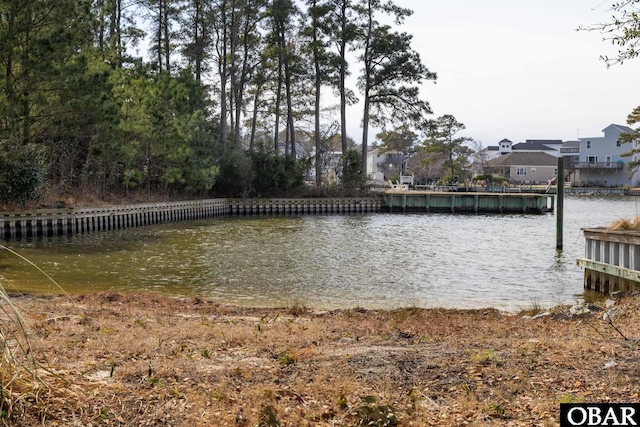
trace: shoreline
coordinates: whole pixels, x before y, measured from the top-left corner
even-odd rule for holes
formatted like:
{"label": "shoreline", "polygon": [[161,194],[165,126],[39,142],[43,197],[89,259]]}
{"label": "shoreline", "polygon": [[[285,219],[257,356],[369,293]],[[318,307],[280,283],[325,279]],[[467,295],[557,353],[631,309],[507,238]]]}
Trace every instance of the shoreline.
{"label": "shoreline", "polygon": [[[38,405],[23,405],[24,413],[8,419],[8,425],[40,425],[63,426],[109,425],[114,426],[164,425],[179,426],[345,426],[387,420],[389,425],[504,425],[521,426],[558,424],[560,403],[638,401],[640,373],[637,368],[637,351],[621,337],[640,338],[640,295],[629,296],[615,303],[620,311],[614,322],[619,334],[599,313],[558,316],[525,317],[489,309],[467,310],[405,308],[390,310],[359,309],[316,312],[300,306],[281,308],[253,308],[229,306],[195,298],[181,299],[158,295],[103,292],[64,297],[24,298],[15,301],[30,329],[35,342],[33,355],[49,370],[40,372],[42,382],[31,395],[23,388],[4,395],[37,399]],[[556,313],[568,313],[569,307],[557,307]]]}

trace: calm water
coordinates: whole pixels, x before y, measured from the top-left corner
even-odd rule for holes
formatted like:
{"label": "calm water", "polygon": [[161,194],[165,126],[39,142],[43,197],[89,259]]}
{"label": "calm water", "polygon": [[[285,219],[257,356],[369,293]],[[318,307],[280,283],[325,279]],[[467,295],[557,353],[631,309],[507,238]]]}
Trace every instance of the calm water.
{"label": "calm water", "polygon": [[[287,305],[298,303],[320,309],[358,307],[377,308],[394,308],[403,306],[472,308],[493,307],[505,310],[519,310],[535,303],[546,306],[577,301],[582,291],[582,271],[574,262],[585,253],[581,228],[604,226],[619,218],[632,218],[638,214],[638,198],[585,198],[569,197],[565,199],[564,251],[556,252],[555,218],[554,214],[501,216],[497,215],[395,214],[222,219],[162,225],[119,231],[11,243],[7,245],[37,264],[69,292],[83,292],[89,290],[150,291],[182,296],[196,296],[221,302],[248,305]],[[0,273],[5,288],[40,293],[57,293],[56,288],[31,266],[5,251],[0,251]]]}

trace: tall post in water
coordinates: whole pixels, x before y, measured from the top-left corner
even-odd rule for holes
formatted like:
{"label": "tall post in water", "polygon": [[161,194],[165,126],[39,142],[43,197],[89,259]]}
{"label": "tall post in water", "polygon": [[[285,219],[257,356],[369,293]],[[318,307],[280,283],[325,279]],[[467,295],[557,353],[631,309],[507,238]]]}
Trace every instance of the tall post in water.
{"label": "tall post in water", "polygon": [[556,226],[557,230],[557,240],[556,247],[559,251],[563,249],[563,228],[564,182],[564,160],[563,156],[559,156],[557,163],[556,186],[556,193],[557,198],[556,215],[557,222]]}

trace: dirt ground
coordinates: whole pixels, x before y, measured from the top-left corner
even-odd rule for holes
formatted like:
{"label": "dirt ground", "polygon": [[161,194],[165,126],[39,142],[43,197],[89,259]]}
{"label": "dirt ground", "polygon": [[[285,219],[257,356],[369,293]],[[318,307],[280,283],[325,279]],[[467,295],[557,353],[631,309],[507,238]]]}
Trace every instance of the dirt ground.
{"label": "dirt ground", "polygon": [[[629,296],[616,303],[622,313],[612,322],[604,321],[602,311],[591,316],[570,316],[568,307],[554,308],[551,314],[534,320],[523,313],[510,314],[492,310],[403,309],[390,311],[354,309],[318,313],[300,306],[277,309],[246,308],[222,305],[198,299],[178,299],[162,296],[101,293],[85,295],[42,298],[19,297],[14,301],[30,329],[32,347],[28,352],[45,368],[37,369],[37,381],[31,383],[19,366],[12,369],[13,380],[4,379],[2,423],[6,425],[85,426],[431,426],[554,426],[559,424],[559,404],[573,402],[640,402],[640,353],[636,347],[640,333],[640,296]],[[4,329],[13,327],[7,322],[0,324]]]}

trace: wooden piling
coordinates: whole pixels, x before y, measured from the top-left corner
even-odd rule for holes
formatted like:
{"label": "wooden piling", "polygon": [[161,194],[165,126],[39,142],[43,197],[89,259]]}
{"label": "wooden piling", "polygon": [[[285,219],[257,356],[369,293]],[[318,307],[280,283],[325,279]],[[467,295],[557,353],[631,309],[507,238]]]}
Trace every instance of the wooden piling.
{"label": "wooden piling", "polygon": [[557,192],[556,199],[557,197],[556,224],[556,248],[561,251],[563,247],[563,221],[564,199],[564,156],[559,156],[557,162],[556,184]]}

